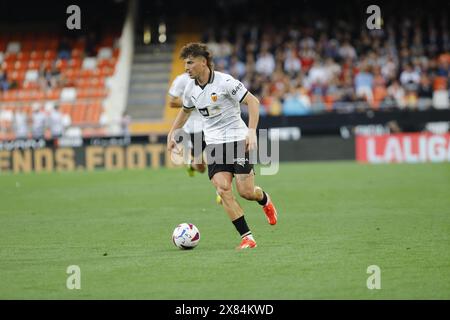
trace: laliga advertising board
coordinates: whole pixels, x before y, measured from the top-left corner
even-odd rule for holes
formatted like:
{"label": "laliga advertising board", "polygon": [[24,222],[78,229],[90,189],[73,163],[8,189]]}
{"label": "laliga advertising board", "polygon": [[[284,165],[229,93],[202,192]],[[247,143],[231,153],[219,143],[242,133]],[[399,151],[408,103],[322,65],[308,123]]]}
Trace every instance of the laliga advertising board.
{"label": "laliga advertising board", "polygon": [[356,137],[356,161],[364,163],[410,163],[433,162],[450,162],[450,134],[442,134],[438,135],[429,133],[412,133],[410,134],[398,134],[374,136],[367,136],[361,135]]}

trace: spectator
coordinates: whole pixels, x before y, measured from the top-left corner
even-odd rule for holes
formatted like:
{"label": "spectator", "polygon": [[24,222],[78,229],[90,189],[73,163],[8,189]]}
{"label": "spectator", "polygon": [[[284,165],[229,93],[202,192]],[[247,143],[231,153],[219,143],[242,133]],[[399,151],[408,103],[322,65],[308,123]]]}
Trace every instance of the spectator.
{"label": "spectator", "polygon": [[420,110],[424,110],[430,108],[432,104],[433,91],[430,79],[425,73],[421,78],[420,81],[418,89],[418,109]]}
{"label": "spectator", "polygon": [[347,39],[339,49],[338,52],[340,58],[344,59],[348,59],[355,60],[357,56],[355,48],[352,46],[348,40]]}
{"label": "spectator", "polygon": [[28,128],[27,117],[26,113],[20,110],[16,110],[14,114],[13,125],[16,140],[17,139],[27,139],[28,137]]}
{"label": "spectator", "polygon": [[0,69],[0,89],[3,91],[9,90],[10,84],[7,77],[7,72],[5,71]]}
{"label": "spectator", "polygon": [[325,85],[329,79],[330,74],[328,73],[321,60],[316,60],[311,68],[308,73],[308,75],[306,80],[307,84],[309,87]]}
{"label": "spectator", "polygon": [[64,125],[64,121],[63,116],[59,110],[59,106],[55,105],[48,118],[48,123],[50,130],[52,139],[59,138],[63,136],[65,128]]}
{"label": "spectator", "polygon": [[283,115],[306,115],[310,113],[311,103],[309,97],[305,94],[304,89],[300,88],[296,88],[292,87],[289,93],[287,94],[283,104]]}
{"label": "spectator", "polygon": [[388,88],[388,93],[389,97],[393,99],[394,102],[395,100],[396,106],[397,108],[402,109],[405,107],[405,92],[401,85],[400,85],[399,81],[395,80]]}
{"label": "spectator", "polygon": [[71,57],[71,47],[69,41],[67,37],[63,37],[60,41],[59,43],[58,50],[57,48],[58,53],[57,57],[60,59],[65,60],[69,60]]}
{"label": "spectator", "polygon": [[387,62],[381,66],[381,72],[384,78],[389,81],[389,80],[393,80],[395,78],[397,71],[397,65],[395,62],[393,57],[391,56],[389,56]]}
{"label": "spectator", "polygon": [[229,70],[231,75],[237,79],[238,79],[241,81],[244,77],[246,72],[246,68],[245,64],[241,61],[239,60],[237,55],[233,55],[231,58],[230,66]]}
{"label": "spectator", "polygon": [[129,137],[130,135],[129,125],[131,124],[131,117],[125,112],[122,117],[121,120],[121,128],[123,137]]}
{"label": "spectator", "polygon": [[286,54],[286,58],[284,61],[284,71],[291,76],[295,76],[301,69],[301,63],[294,49],[290,49]]}
{"label": "spectator", "polygon": [[256,65],[255,66],[256,72],[257,72],[266,76],[270,76],[273,72],[275,69],[275,60],[273,56],[267,49],[268,48],[262,48],[261,53],[256,61]]}
{"label": "spectator", "polygon": [[363,66],[362,71],[357,74],[355,78],[355,84],[356,94],[358,98],[362,98],[366,100],[367,102],[372,103],[373,103],[373,82],[374,78],[370,71],[369,67]]}
{"label": "spectator", "polygon": [[400,78],[400,82],[406,89],[410,91],[416,91],[420,81],[420,75],[417,71],[413,70],[412,66],[411,64],[407,64],[405,68],[401,73]]}
{"label": "spectator", "polygon": [[45,132],[47,124],[47,116],[44,110],[44,107],[39,105],[35,105],[34,107],[33,105],[32,122],[32,135],[33,139],[44,139],[45,137]]}

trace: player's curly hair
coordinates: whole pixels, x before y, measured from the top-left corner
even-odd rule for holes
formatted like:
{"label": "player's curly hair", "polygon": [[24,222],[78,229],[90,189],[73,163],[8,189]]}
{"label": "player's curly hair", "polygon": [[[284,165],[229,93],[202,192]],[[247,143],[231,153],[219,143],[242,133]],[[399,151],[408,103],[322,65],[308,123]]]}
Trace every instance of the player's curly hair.
{"label": "player's curly hair", "polygon": [[207,64],[210,69],[213,69],[214,65],[212,59],[213,61],[213,57],[212,54],[205,43],[188,43],[181,49],[180,56],[181,59],[185,59],[189,57],[197,57],[201,56],[205,58],[207,60]]}

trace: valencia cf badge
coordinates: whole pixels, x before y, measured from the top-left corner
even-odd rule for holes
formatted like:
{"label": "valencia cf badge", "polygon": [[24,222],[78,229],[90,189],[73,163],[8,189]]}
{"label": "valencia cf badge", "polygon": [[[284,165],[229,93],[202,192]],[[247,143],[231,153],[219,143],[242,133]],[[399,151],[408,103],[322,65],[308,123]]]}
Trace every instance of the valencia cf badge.
{"label": "valencia cf badge", "polygon": [[217,101],[218,97],[216,93],[212,93],[211,96],[212,101],[215,102]]}

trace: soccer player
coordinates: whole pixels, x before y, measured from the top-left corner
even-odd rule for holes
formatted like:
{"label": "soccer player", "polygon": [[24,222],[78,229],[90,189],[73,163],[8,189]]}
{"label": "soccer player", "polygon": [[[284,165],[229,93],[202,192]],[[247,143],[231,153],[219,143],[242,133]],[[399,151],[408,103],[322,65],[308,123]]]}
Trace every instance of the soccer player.
{"label": "soccer player", "polygon": [[[253,165],[249,160],[249,152],[256,150],[257,146],[256,130],[259,118],[259,100],[245,88],[243,84],[229,75],[212,70],[212,56],[206,45],[201,43],[190,43],[182,48],[180,56],[184,61],[186,71],[190,78],[186,86],[183,96],[183,106],[176,118],[168,135],[167,147],[170,152],[177,145],[174,136],[176,131],[184,125],[195,107],[203,117],[205,141],[207,145],[208,165],[208,175],[221,198],[224,209],[237,230],[241,236],[241,242],[237,249],[255,248],[257,244],[246,222],[243,210],[233,195],[232,188],[232,181],[235,176],[236,187],[240,196],[247,200],[256,201],[261,205],[269,223],[274,226],[277,222],[277,212],[268,194],[254,184],[254,174]],[[241,117],[240,104],[242,102],[247,105],[249,110],[249,126],[247,127]],[[245,153],[245,158],[235,156],[242,148]],[[218,160],[219,156],[223,161]]]}
{"label": "soccer player", "polygon": [[[188,167],[188,174],[192,177],[196,171],[204,173],[206,169],[203,159],[202,153],[206,145],[203,135],[203,122],[199,113],[194,109],[191,115],[182,128],[191,138],[191,155],[193,159]],[[186,72],[177,76],[174,80],[168,92],[169,98],[169,105],[173,108],[181,108],[183,101],[183,93],[187,84],[190,79],[189,75]],[[196,148],[194,150],[194,141],[199,140],[195,138],[197,135],[201,135],[202,149]]]}

